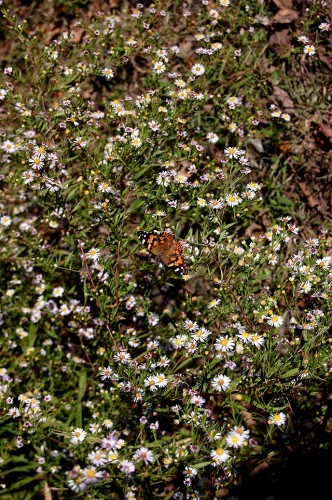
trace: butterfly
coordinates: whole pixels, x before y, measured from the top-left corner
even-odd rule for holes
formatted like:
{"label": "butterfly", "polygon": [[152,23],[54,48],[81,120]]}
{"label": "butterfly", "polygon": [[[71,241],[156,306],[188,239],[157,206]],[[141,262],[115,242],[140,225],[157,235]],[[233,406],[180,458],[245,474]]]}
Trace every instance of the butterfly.
{"label": "butterfly", "polygon": [[174,237],[171,233],[164,231],[160,233],[157,231],[146,232],[138,230],[137,235],[145,247],[154,254],[155,254],[157,258],[163,262],[169,267],[173,268],[174,271],[181,274],[188,274],[188,271],[185,265],[183,253],[183,246],[181,242]]}

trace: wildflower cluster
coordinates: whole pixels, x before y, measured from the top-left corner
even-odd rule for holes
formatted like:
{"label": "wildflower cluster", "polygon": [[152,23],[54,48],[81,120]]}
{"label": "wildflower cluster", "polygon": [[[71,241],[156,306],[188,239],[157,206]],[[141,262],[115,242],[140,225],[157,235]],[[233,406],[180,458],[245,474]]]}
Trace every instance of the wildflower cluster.
{"label": "wildflower cluster", "polygon": [[[40,477],[52,487],[85,499],[87,494],[107,499],[114,494],[130,499],[162,496],[171,483],[174,498],[212,498],[220,487],[232,489],[242,465],[250,458],[259,460],[275,449],[287,431],[292,404],[301,411],[315,406],[315,396],[330,380],[332,360],[328,331],[332,277],[328,232],[323,226],[309,237],[301,233],[297,221],[288,214],[272,213],[271,222],[253,230],[252,220],[263,210],[266,188],[248,144],[279,128],[293,126],[290,114],[271,101],[268,107],[256,93],[262,76],[251,73],[252,85],[247,92],[232,77],[252,63],[251,45],[263,44],[264,29],[254,3],[219,0],[212,4],[204,0],[188,11],[168,2],[115,8],[116,13],[99,12],[76,19],[42,44],[34,34],[33,18],[29,29],[12,10],[1,4],[5,24],[17,38],[12,44],[25,53],[3,69],[0,95],[2,116],[0,150],[2,168],[0,208],[2,365],[0,369],[0,402],[3,421],[1,461],[8,495],[16,494],[6,477],[16,473],[12,463],[29,464],[29,477],[23,476],[29,492],[40,493]],[[323,41],[330,27],[323,19],[317,32]],[[242,36],[232,25],[235,16],[246,27]],[[147,238],[143,248],[137,236],[142,227]],[[189,269],[183,276],[173,270]],[[315,419],[324,411],[316,408]],[[182,30],[173,30],[175,22]]]}

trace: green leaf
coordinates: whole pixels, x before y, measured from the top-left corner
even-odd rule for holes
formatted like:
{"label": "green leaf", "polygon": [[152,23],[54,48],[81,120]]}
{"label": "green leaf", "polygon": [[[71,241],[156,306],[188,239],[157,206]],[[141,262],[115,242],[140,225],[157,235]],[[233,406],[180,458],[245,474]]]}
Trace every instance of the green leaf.
{"label": "green leaf", "polygon": [[284,379],[287,378],[294,377],[294,376],[299,374],[300,370],[299,368],[294,368],[281,375],[280,378]]}

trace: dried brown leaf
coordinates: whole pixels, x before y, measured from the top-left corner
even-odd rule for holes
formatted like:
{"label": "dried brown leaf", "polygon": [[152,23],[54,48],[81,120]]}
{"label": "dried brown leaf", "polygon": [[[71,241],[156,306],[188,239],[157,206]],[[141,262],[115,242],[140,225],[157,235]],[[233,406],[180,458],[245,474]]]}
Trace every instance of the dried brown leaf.
{"label": "dried brown leaf", "polygon": [[298,19],[298,14],[295,10],[282,8],[278,11],[276,15],[272,18],[272,22],[274,23],[283,24],[288,24]]}
{"label": "dried brown leaf", "polygon": [[257,152],[262,153],[264,152],[264,148],[262,142],[260,138],[249,138],[248,141],[255,149]]}
{"label": "dried brown leaf", "polygon": [[296,114],[294,105],[293,100],[292,100],[287,92],[281,88],[277,86],[274,86],[273,91],[273,93],[271,97],[275,99],[276,100],[278,105],[285,111],[289,112],[290,113]]}
{"label": "dried brown leaf", "polygon": [[320,124],[320,129],[326,138],[329,139],[330,142],[332,142],[332,128],[329,126],[325,124]]}
{"label": "dried brown leaf", "polygon": [[320,202],[317,198],[312,192],[311,189],[305,181],[301,182],[299,182],[300,189],[303,194],[307,199],[308,205],[312,208],[316,208],[320,213],[325,214],[327,209],[327,204],[325,200],[323,199],[322,198]]}
{"label": "dried brown leaf", "polygon": [[281,9],[286,8],[291,9],[293,6],[293,0],[273,0],[274,4],[279,8]]}
{"label": "dried brown leaf", "polygon": [[268,41],[268,45],[279,54],[282,54],[291,47],[291,35],[288,28],[284,28],[286,29],[276,31],[275,33],[272,33]]}
{"label": "dried brown leaf", "polygon": [[254,237],[259,238],[259,236],[263,234],[263,229],[261,225],[256,223],[251,223],[246,229],[244,234],[245,238],[247,238]]}
{"label": "dried brown leaf", "polygon": [[74,43],[78,43],[81,41],[84,31],[84,29],[80,27],[75,27],[70,31],[73,33],[73,37],[71,41]]}

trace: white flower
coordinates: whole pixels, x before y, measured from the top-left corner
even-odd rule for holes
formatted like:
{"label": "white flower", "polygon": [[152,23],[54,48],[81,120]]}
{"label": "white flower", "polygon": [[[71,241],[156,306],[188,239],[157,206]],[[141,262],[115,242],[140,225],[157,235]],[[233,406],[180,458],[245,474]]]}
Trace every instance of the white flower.
{"label": "white flower", "polygon": [[215,464],[220,464],[228,460],[230,456],[230,453],[226,450],[220,447],[215,450],[212,450],[210,455],[212,459]]}
{"label": "white flower", "polygon": [[265,342],[264,337],[261,336],[257,334],[253,334],[250,339],[250,342],[257,347],[260,348],[264,343]]}
{"label": "white flower", "polygon": [[213,144],[218,142],[219,138],[220,137],[216,134],[212,132],[209,132],[206,137],[206,138],[208,141],[209,142],[213,143]]}
{"label": "white flower", "polygon": [[114,73],[112,69],[108,68],[104,68],[102,71],[103,77],[104,75],[107,80],[108,80],[114,76]]}
{"label": "white flower", "polygon": [[86,484],[93,484],[103,477],[103,472],[101,471],[96,471],[95,467],[91,466],[91,467],[84,468],[82,472],[83,476],[83,478]]}
{"label": "white flower", "polygon": [[231,447],[236,448],[240,448],[244,445],[245,441],[245,437],[236,432],[232,432],[227,435],[226,440],[227,444]]}
{"label": "white flower", "polygon": [[326,22],[324,22],[322,23],[317,27],[322,31],[328,31],[330,27],[330,24]]}
{"label": "white flower", "polygon": [[275,314],[274,314],[269,317],[268,318],[267,323],[271,326],[278,327],[282,325],[283,323],[283,319],[282,317]]}
{"label": "white flower", "polygon": [[82,429],[81,428],[77,428],[73,431],[72,432],[71,443],[76,444],[80,443],[84,441],[86,436],[86,432]]}
{"label": "white flower", "polygon": [[312,284],[308,281],[309,282],[306,282],[301,285],[300,292],[307,294],[311,289],[312,288]]}
{"label": "white flower", "polygon": [[94,261],[97,261],[99,259],[100,255],[100,250],[97,248],[91,248],[86,254],[86,258],[90,259]]}
{"label": "white flower", "polygon": [[220,351],[225,352],[234,350],[235,344],[234,340],[228,337],[228,335],[225,336],[222,336],[217,338],[215,343],[214,346],[216,350],[216,351]]}
{"label": "white flower", "polygon": [[228,376],[224,375],[218,375],[212,379],[211,386],[219,392],[224,391],[229,387],[231,383],[231,379]]}
{"label": "white flower", "polygon": [[268,420],[269,425],[270,424],[273,424],[279,426],[283,425],[286,421],[286,414],[282,412],[271,415]]}
{"label": "white flower", "polygon": [[232,194],[230,194],[225,197],[225,200],[227,205],[232,207],[236,206],[242,202],[242,199],[240,195],[236,193]]}
{"label": "white flower", "polygon": [[137,148],[141,146],[142,144],[142,142],[140,138],[138,137],[132,136],[132,140],[131,144],[135,147]]}
{"label": "white flower", "polygon": [[165,64],[163,62],[159,61],[158,61],[154,64],[153,68],[157,74],[160,74],[164,72],[166,68]]}
{"label": "white flower", "polygon": [[53,297],[58,297],[62,296],[64,292],[64,288],[60,286],[56,287],[55,287],[52,292]]}
{"label": "white flower", "polygon": [[3,89],[0,89],[0,100],[4,99],[7,93],[7,90]]}
{"label": "white flower", "polygon": [[242,151],[235,147],[229,147],[224,150],[225,157],[226,156],[229,158],[233,158],[237,159],[240,156],[241,152]]}
{"label": "white flower", "polygon": [[146,464],[144,465],[148,465],[148,462],[153,463],[154,459],[153,452],[150,450],[144,447],[141,447],[136,451],[134,455],[134,460],[135,458],[137,462],[142,461]]}
{"label": "white flower", "polygon": [[191,71],[195,76],[199,76],[203,74],[204,74],[205,70],[204,66],[200,64],[196,64],[192,67]]}
{"label": "white flower", "polygon": [[12,221],[10,217],[5,215],[6,216],[1,217],[0,220],[0,224],[6,227],[10,226]]}
{"label": "white flower", "polygon": [[309,56],[313,56],[316,52],[316,50],[314,46],[315,45],[305,45],[304,50],[304,54],[308,54]]}

